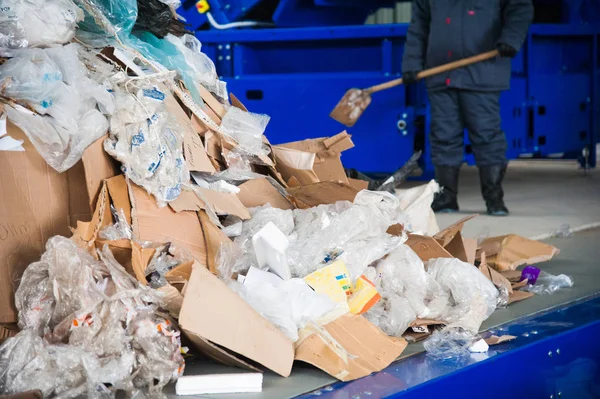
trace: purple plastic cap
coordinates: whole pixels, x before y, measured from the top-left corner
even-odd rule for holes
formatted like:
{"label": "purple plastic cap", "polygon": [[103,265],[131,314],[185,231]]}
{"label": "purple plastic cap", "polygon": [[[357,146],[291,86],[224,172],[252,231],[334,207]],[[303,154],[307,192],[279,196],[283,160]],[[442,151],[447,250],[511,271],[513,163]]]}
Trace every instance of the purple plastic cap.
{"label": "purple plastic cap", "polygon": [[522,271],[521,280],[526,279],[528,279],[528,283],[534,285],[539,277],[541,270],[533,266],[526,266]]}

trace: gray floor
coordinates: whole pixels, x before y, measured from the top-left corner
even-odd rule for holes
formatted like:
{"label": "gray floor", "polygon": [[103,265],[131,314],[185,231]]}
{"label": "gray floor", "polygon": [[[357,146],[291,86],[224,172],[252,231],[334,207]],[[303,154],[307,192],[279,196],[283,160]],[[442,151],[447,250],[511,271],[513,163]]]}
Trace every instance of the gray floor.
{"label": "gray floor", "polygon": [[[600,229],[595,229],[574,234],[570,237],[561,239],[552,239],[547,241],[561,249],[559,256],[552,261],[539,266],[544,270],[552,274],[567,274],[574,279],[574,288],[561,290],[552,295],[544,296],[536,296],[527,300],[513,304],[505,309],[499,309],[481,326],[483,331],[522,317],[551,309],[558,306],[600,293],[600,235]],[[203,396],[189,396],[193,398],[246,399],[274,399],[291,398],[336,382],[337,381],[324,373],[308,366],[297,365],[289,378],[285,379],[268,372],[264,376],[263,392],[259,394]],[[190,374],[219,372],[220,366],[216,365],[197,364],[189,362],[185,372]],[[415,354],[422,351],[422,344],[411,344],[403,355]],[[169,397],[175,397],[172,385],[166,391]]]}

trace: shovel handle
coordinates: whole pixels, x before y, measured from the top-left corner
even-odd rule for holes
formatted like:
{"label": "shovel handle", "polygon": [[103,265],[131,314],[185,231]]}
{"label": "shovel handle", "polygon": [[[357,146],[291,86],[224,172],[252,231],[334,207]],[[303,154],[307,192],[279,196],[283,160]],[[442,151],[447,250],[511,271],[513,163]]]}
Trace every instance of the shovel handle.
{"label": "shovel handle", "polygon": [[[493,50],[478,55],[466,58],[419,72],[416,78],[421,79],[460,68],[466,66],[483,61],[497,57],[499,55],[498,50]],[[388,82],[373,86],[364,90],[369,93],[373,93],[377,92],[401,85],[404,79],[400,78]]]}

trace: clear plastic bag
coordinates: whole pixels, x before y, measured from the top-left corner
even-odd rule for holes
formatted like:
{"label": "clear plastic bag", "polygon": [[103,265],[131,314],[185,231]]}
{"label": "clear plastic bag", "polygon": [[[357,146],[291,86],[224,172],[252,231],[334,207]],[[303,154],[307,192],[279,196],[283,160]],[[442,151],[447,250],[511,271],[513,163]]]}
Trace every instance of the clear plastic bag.
{"label": "clear plastic bag", "polygon": [[479,330],[481,323],[491,315],[496,308],[499,293],[496,287],[474,266],[454,258],[438,258],[429,261],[427,272],[442,288],[451,298],[451,306],[443,316],[443,320],[453,325],[475,333]]}
{"label": "clear plastic bag", "polygon": [[401,337],[408,328],[412,322],[416,320],[417,316],[407,299],[395,294],[391,294],[373,306],[365,315],[368,320],[388,335],[397,337]]}
{"label": "clear plastic bag", "polygon": [[559,275],[553,275],[543,271],[541,271],[539,276],[536,281],[535,285],[529,284],[519,290],[533,293],[537,295],[550,295],[561,289],[565,288],[569,288],[574,285],[573,280],[568,276],[563,274]]}
{"label": "clear plastic bag", "polygon": [[84,21],[80,22],[76,34],[78,39],[90,45],[100,47],[104,47],[110,44],[114,44],[113,39],[118,37],[122,40],[127,38],[133,28],[137,19],[138,9],[136,0],[76,0],[77,4],[81,6],[85,13]]}
{"label": "clear plastic bag", "polygon": [[437,360],[445,361],[446,360],[456,361],[462,359],[469,358],[470,354],[469,349],[475,340],[476,335],[470,331],[455,327],[447,327],[443,329],[435,331],[423,344],[423,345],[429,356]]}
{"label": "clear plastic bag", "polygon": [[4,84],[3,94],[36,110],[37,114],[19,106],[7,106],[6,111],[9,119],[23,130],[49,165],[61,173],[80,160],[86,148],[105,134],[108,129],[108,122],[103,113],[109,114],[114,111],[114,102],[112,96],[103,86],[89,78],[86,67],[79,57],[80,47],[74,43],[66,46],[46,49],[32,49],[13,51],[13,57],[0,66],[0,80]]}
{"label": "clear plastic bag", "polygon": [[108,241],[114,241],[124,239],[130,240],[133,239],[133,234],[131,226],[128,223],[122,208],[117,212],[111,204],[111,212],[113,216],[116,221],[115,223],[107,226],[100,230],[99,235],[100,239]]}
{"label": "clear plastic bag", "polygon": [[[181,192],[183,184],[189,182],[189,173],[183,155],[183,134],[173,117],[168,113],[164,101],[167,95],[156,87],[145,83],[135,87],[136,94],[121,92],[117,93],[116,100],[117,110],[111,119],[110,137],[104,142],[105,151],[123,163],[124,174],[135,183],[143,187],[157,199],[160,206],[176,199]],[[127,87],[133,89],[133,84]]]}
{"label": "clear plastic bag", "polygon": [[239,148],[250,154],[266,156],[269,152],[268,147],[262,142],[262,136],[270,120],[269,116],[261,114],[257,114],[244,111],[236,107],[230,107],[222,119],[221,126],[222,131],[234,139],[239,143]]}
{"label": "clear plastic bag", "polygon": [[74,37],[78,22],[83,21],[83,11],[70,0],[3,0],[0,12],[0,47],[7,48],[43,47],[55,44],[63,44],[68,42]]}
{"label": "clear plastic bag", "polygon": [[154,291],[142,286],[117,263],[106,246],[100,253],[100,260],[96,260],[87,252],[67,238],[57,236],[50,239],[40,261],[32,264],[25,271],[14,299],[19,313],[19,326],[24,330],[15,337],[8,339],[0,349],[0,390],[4,393],[16,393],[31,389],[41,389],[45,396],[68,397],[114,397],[117,391],[124,391],[132,395],[147,395],[162,397],[162,387],[181,374],[183,367],[179,334],[172,321],[164,317],[156,310],[160,299]]}

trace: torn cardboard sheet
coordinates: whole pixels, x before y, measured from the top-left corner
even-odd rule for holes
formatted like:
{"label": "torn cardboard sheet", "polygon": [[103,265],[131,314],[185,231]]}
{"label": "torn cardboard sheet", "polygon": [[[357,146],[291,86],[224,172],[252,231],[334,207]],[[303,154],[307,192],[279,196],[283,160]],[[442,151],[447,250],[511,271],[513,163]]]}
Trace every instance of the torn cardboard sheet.
{"label": "torn cardboard sheet", "polygon": [[207,201],[217,214],[224,215],[231,215],[236,216],[243,220],[250,220],[250,214],[248,210],[242,203],[236,194],[219,192],[212,190],[199,187],[197,189],[201,197],[194,192],[184,189],[176,200],[172,201],[169,205],[176,212],[205,210],[207,206],[206,203]]}
{"label": "torn cardboard sheet", "polygon": [[329,181],[325,181],[308,185],[287,189],[293,203],[300,209],[306,209],[320,205],[327,204],[333,204],[339,201],[346,201],[353,202],[359,191],[348,185],[340,182]]}
{"label": "torn cardboard sheet", "polygon": [[424,236],[413,234],[408,234],[408,239],[405,244],[409,246],[419,257],[424,263],[432,259],[441,258],[453,258],[453,256],[446,250],[432,237]]}
{"label": "torn cardboard sheet", "polygon": [[[474,240],[475,248],[473,248],[473,240],[467,241],[470,246],[468,250],[465,245],[466,239],[462,235],[462,230],[465,223],[479,215],[471,215],[466,217],[465,217],[441,231],[434,236],[434,237],[440,244],[443,247],[453,256],[464,262],[474,264],[477,244],[476,240]],[[472,262],[468,262],[470,258]]]}
{"label": "torn cardboard sheet", "polygon": [[258,363],[285,377],[289,376],[294,358],[294,345],[281,331],[260,315],[247,303],[220,280],[202,266],[195,264],[185,294],[179,320],[180,326],[186,335],[190,337],[194,343],[201,344],[200,350],[219,361],[245,368],[249,368],[247,363],[228,352],[215,346],[217,345]]}
{"label": "torn cardboard sheet", "polygon": [[352,187],[359,191],[366,190],[368,189],[369,184],[370,183],[364,180],[363,180],[348,178],[349,184]]}
{"label": "torn cardboard sheet", "polygon": [[486,252],[488,264],[499,271],[514,270],[519,266],[527,264],[531,265],[551,260],[555,256],[560,252],[557,248],[539,241],[532,240],[513,234],[505,236],[489,238],[480,245],[477,255],[479,257],[482,252]]}
{"label": "torn cardboard sheet", "polygon": [[[318,180],[311,182],[326,181],[339,181],[348,184],[349,182],[340,159],[342,152],[354,147],[351,137],[345,131],[329,138],[325,138],[311,139],[274,146],[273,148],[277,163],[281,162],[277,158],[277,151],[284,149],[293,150],[306,153],[314,154],[314,163],[309,169],[313,171]],[[280,170],[286,182],[289,178]],[[302,184],[307,184],[300,178],[296,176]]]}
{"label": "torn cardboard sheet", "polygon": [[276,168],[284,180],[288,181],[293,178],[297,180],[300,184],[305,185],[315,183],[321,181],[313,170],[315,154],[284,148],[275,147],[272,148],[276,163]]}
{"label": "torn cardboard sheet", "polygon": [[308,363],[326,372],[332,376],[342,381],[351,381],[382,370],[399,357],[407,346],[405,339],[389,337],[362,316],[346,314],[327,324],[321,329],[315,329],[307,328],[300,330],[300,339],[297,343],[295,359]]}
{"label": "torn cardboard sheet", "polygon": [[509,294],[509,299],[508,304],[512,304],[512,303],[524,300],[534,296],[534,294],[530,292],[518,291],[513,291],[513,292],[510,296]]}
{"label": "torn cardboard sheet", "polygon": [[0,344],[10,337],[14,337],[18,332],[18,328],[16,324],[0,324]]}
{"label": "torn cardboard sheet", "polygon": [[262,206],[268,204],[272,207],[286,210],[289,209],[294,209],[294,207],[289,200],[285,197],[265,178],[251,179],[239,186],[240,191],[237,195],[241,202],[246,208],[250,208]]}
{"label": "torn cardboard sheet", "polygon": [[517,337],[509,335],[504,335],[499,337],[494,335],[493,335],[488,338],[485,339],[485,342],[490,346],[492,346],[511,341],[517,338]]}

